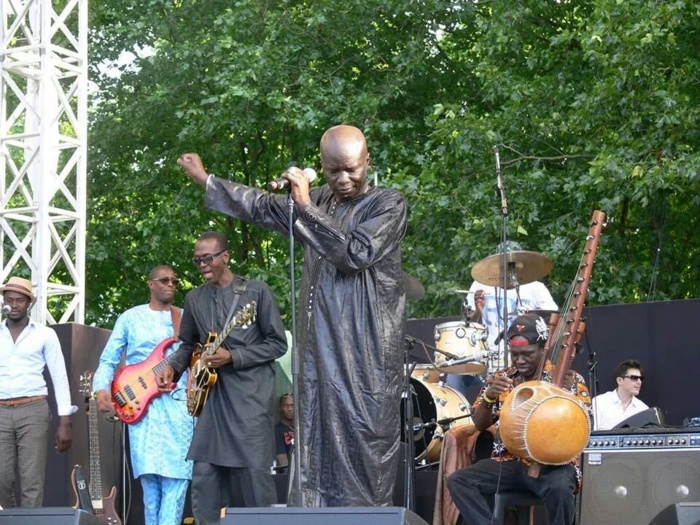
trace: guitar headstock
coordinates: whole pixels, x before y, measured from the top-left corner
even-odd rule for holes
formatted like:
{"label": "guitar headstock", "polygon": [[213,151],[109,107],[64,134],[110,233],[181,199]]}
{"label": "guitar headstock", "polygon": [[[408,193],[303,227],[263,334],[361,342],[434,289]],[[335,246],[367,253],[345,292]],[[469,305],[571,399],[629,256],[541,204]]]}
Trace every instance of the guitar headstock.
{"label": "guitar headstock", "polygon": [[93,375],[92,371],[86,370],[79,376],[80,386],[80,392],[85,396],[86,400],[92,397],[92,383]]}
{"label": "guitar headstock", "polygon": [[251,301],[251,302],[242,307],[236,315],[236,325],[242,328],[246,328],[252,324],[255,321],[257,313],[257,305],[255,301]]}

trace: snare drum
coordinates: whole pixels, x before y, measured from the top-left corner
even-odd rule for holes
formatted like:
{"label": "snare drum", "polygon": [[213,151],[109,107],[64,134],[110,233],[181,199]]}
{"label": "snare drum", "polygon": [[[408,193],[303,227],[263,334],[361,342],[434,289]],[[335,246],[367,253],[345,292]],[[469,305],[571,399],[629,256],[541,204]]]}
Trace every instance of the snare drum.
{"label": "snare drum", "polygon": [[435,365],[442,372],[457,374],[478,374],[486,371],[487,349],[486,342],[487,336],[486,330],[483,325],[472,323],[467,324],[461,321],[436,324],[434,335],[437,349],[441,350],[454,357],[449,357],[437,351],[435,353]]}
{"label": "snare drum", "polygon": [[[412,377],[410,381],[413,404],[413,434],[416,462],[425,459],[431,462],[439,461],[444,433],[451,428],[464,425],[471,424],[470,409],[469,404],[464,396],[447,385],[439,383],[430,383]],[[450,423],[446,423],[442,426],[436,422],[449,418],[459,418]]]}
{"label": "snare drum", "polygon": [[428,383],[438,383],[441,379],[442,372],[436,368],[434,364],[417,364],[411,374],[411,377]]}

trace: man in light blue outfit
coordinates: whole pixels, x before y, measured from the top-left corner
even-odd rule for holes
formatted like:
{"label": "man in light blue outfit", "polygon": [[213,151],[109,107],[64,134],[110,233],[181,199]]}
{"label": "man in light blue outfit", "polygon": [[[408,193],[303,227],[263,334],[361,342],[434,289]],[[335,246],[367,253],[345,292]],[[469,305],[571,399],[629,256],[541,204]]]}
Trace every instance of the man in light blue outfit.
{"label": "man in light blue outfit", "polygon": [[[131,452],[131,460],[134,478],[140,478],[144,496],[145,525],[180,525],[189,481],[192,473],[192,462],[185,459],[192,438],[195,421],[188,413],[186,403],[186,390],[187,374],[185,373],[171,394],[155,396],[151,401],[144,416],[135,423],[128,426]],[[146,360],[160,342],[175,335],[179,328],[181,310],[172,304],[178,279],[170,266],[160,265],[152,269],[149,275],[150,302],[130,309],[120,315],[100,358],[100,363],[94,377],[93,386],[100,412],[114,412],[110,394],[110,387],[121,358],[125,356],[126,366]],[[166,354],[171,355],[178,345],[173,345]]]}

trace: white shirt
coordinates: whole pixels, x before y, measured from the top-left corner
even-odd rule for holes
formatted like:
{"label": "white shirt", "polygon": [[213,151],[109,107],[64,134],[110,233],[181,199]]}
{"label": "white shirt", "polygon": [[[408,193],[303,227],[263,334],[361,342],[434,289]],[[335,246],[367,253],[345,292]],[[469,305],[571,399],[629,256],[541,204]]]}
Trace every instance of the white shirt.
{"label": "white shirt", "polygon": [[44,368],[48,368],[54,388],[59,416],[69,416],[78,409],[71,404],[69,384],[64,360],[57,334],[54,330],[35,322],[30,318],[28,324],[14,342],[6,322],[0,323],[0,399],[48,395],[48,390],[43,374]]}
{"label": "white shirt", "polygon": [[[493,344],[499,333],[499,327],[503,327],[500,319],[503,313],[503,302],[504,290],[474,281],[470,288],[466,303],[475,310],[474,291],[481,289],[485,291],[485,304],[481,322],[485,326],[487,333],[487,345],[490,351],[498,351],[498,357],[490,359],[489,366],[489,371],[494,371],[504,367],[505,338],[502,338],[498,345]],[[518,314],[518,306],[528,311],[535,309],[557,311],[558,307],[546,286],[538,281],[519,286],[518,294],[515,289],[507,289],[508,314],[509,312],[508,327]],[[520,304],[518,304],[518,295],[520,299]]]}
{"label": "white shirt", "polygon": [[593,398],[592,403],[592,410],[594,421],[594,430],[608,430],[613,428],[619,423],[632,416],[649,408],[646,404],[634,396],[626,408],[623,408],[622,402],[617,393],[617,389],[599,395]]}

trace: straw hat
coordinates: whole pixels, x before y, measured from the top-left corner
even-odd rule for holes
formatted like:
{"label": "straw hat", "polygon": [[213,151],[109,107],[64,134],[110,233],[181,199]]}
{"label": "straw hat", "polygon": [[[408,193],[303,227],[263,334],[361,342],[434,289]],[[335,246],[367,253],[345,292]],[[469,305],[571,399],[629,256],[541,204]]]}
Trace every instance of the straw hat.
{"label": "straw hat", "polygon": [[13,291],[23,294],[29,297],[33,303],[37,300],[33,292],[33,287],[31,281],[20,277],[11,277],[8,281],[4,286],[0,287],[0,292]]}

